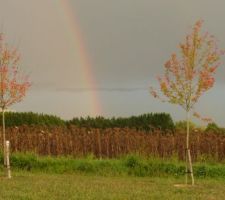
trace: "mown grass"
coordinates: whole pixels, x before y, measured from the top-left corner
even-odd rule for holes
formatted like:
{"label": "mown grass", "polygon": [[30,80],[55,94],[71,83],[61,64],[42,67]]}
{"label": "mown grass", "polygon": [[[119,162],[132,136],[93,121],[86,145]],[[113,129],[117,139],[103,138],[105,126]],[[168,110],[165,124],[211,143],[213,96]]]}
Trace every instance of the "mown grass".
{"label": "mown grass", "polygon": [[[196,186],[192,187],[175,187],[174,184],[184,184],[185,164],[175,159],[165,160],[157,158],[143,158],[136,155],[130,155],[117,159],[96,159],[92,156],[84,158],[75,159],[71,157],[40,157],[33,154],[24,154],[20,153],[11,155],[12,173],[13,178],[10,180],[4,178],[3,169],[1,165],[0,176],[1,185],[0,190],[0,200],[40,200],[44,199],[53,200],[71,200],[75,199],[80,200],[143,200],[147,199],[178,200],[224,200],[225,194],[225,165],[212,162],[194,163],[194,172],[196,179]],[[2,163],[2,156],[0,156],[0,162]]]}
{"label": "mown grass", "polygon": [[71,174],[60,174],[34,173],[23,171],[18,171],[13,173],[13,178],[9,180],[1,178],[0,196],[0,200],[42,200],[46,199],[51,200],[156,200],[196,200],[194,199],[203,200],[224,200],[225,192],[225,180],[219,179],[208,179],[201,178],[196,181],[196,186],[192,187],[178,188],[173,185],[175,184],[184,182],[184,178],[149,177],[113,176],[103,177],[103,176]]}

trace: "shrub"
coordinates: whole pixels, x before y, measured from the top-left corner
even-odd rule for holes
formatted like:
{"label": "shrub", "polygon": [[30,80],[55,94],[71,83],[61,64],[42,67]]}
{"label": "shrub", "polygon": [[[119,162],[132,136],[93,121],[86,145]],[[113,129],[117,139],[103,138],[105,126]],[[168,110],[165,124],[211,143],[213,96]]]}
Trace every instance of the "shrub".
{"label": "shrub", "polygon": [[125,162],[125,166],[129,168],[134,168],[140,165],[140,158],[136,155],[130,155],[126,157]]}
{"label": "shrub", "polygon": [[205,131],[206,132],[223,133],[225,133],[225,130],[224,129],[219,127],[216,123],[212,122],[214,123],[209,123],[206,128]]}
{"label": "shrub", "polygon": [[[181,130],[182,131],[186,131],[187,122],[185,121],[179,121],[175,123],[175,129],[179,131]],[[197,128],[198,128],[195,123],[191,122],[189,122],[189,127],[191,132],[192,131]]]}

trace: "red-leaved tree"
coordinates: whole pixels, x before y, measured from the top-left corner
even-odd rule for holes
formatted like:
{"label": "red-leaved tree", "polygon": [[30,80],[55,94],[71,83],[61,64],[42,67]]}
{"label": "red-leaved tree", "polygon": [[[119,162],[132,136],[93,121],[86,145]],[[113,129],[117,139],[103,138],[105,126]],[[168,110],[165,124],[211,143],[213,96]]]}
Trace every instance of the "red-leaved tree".
{"label": "red-leaved tree", "polygon": [[[213,87],[215,81],[214,76],[216,70],[220,64],[220,57],[225,53],[217,47],[217,43],[215,37],[206,32],[205,34],[201,32],[203,21],[199,19],[192,28],[191,33],[186,36],[184,42],[180,43],[179,47],[180,51],[180,57],[175,53],[172,54],[170,59],[165,63],[165,72],[163,76],[158,77],[160,87],[162,94],[166,97],[165,99],[161,98],[155,90],[151,86],[150,91],[153,96],[160,99],[164,102],[168,102],[174,104],[180,105],[186,112],[187,129],[186,144],[186,185],[188,181],[188,174],[190,174],[192,182],[192,185],[194,185],[194,180],[191,157],[189,146],[189,113],[193,110],[194,106],[202,95],[211,88]],[[210,121],[210,118],[202,118],[199,114],[194,112],[194,116],[206,121]]]}
{"label": "red-leaved tree", "polygon": [[28,77],[23,75],[19,73],[18,69],[18,65],[20,58],[20,56],[16,48],[12,48],[8,46],[4,39],[4,35],[0,32],[0,106],[2,114],[2,124],[3,142],[4,164],[5,166],[6,164],[6,146],[5,141],[6,143],[5,128],[5,111],[12,105],[22,100],[31,84],[28,79]]}

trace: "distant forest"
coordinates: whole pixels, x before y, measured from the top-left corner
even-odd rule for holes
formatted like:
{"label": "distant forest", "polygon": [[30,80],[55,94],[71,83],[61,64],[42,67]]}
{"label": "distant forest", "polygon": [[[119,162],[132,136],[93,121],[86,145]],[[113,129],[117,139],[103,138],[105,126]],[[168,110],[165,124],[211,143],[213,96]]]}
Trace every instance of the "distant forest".
{"label": "distant forest", "polygon": [[[122,117],[114,118],[116,117],[109,118],[105,118],[100,116],[96,117],[86,117],[74,118],[71,120],[64,120],[59,117],[53,115],[43,114],[39,114],[31,112],[6,112],[5,114],[6,122],[6,126],[9,127],[25,125],[32,126],[30,125],[47,126],[69,126],[73,125],[78,127],[91,128],[98,128],[102,129],[109,128],[135,128],[139,130],[143,130],[150,131],[154,129],[159,129],[163,131],[168,130],[174,130],[175,126],[173,120],[169,114],[165,113],[153,113],[145,114],[137,116],[126,117]],[[0,118],[2,118],[1,114]]]}

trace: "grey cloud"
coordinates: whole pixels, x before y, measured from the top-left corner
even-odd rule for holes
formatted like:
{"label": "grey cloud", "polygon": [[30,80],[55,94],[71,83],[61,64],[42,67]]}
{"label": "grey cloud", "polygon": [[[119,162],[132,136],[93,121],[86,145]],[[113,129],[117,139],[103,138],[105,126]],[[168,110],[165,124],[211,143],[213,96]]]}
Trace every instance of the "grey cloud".
{"label": "grey cloud", "polygon": [[[84,53],[90,57],[91,68],[90,73],[96,84],[90,86],[87,82],[77,46],[75,34],[71,32],[73,18],[69,23],[66,19],[68,14],[63,11],[62,0],[22,0],[16,1],[0,0],[0,24],[4,22],[4,30],[11,45],[21,40],[19,47],[22,55],[21,67],[28,71],[32,71],[31,78],[33,85],[30,92],[24,102],[15,107],[19,110],[32,110],[40,112],[56,113],[65,118],[84,115],[90,113],[92,100],[89,94],[93,91],[100,94],[99,98],[105,114],[112,115],[128,115],[143,112],[156,112],[160,111],[171,112],[176,118],[180,117],[181,111],[162,104],[151,98],[148,92],[148,87],[154,83],[153,77],[162,73],[164,64],[172,52],[178,52],[177,46],[184,38],[190,27],[197,19],[201,18],[205,20],[204,29],[217,37],[220,41],[219,46],[225,49],[225,26],[223,26],[225,17],[225,0],[120,0],[69,0],[71,10],[75,15],[86,47]],[[213,90],[204,97],[205,103],[201,103],[203,113],[217,119],[220,123],[224,125],[225,114],[221,108],[225,101],[225,92],[224,88],[225,76],[224,63],[216,75],[218,83]]]}
{"label": "grey cloud", "polygon": [[73,93],[88,92],[92,91],[109,92],[133,92],[142,91],[146,91],[149,89],[147,88],[60,88],[56,89],[56,91],[63,92],[69,92]]}

